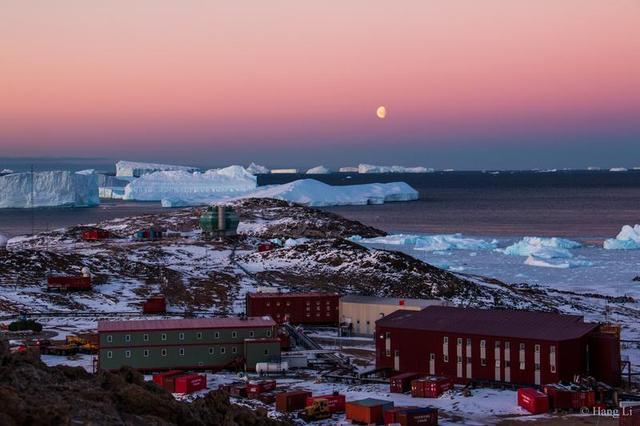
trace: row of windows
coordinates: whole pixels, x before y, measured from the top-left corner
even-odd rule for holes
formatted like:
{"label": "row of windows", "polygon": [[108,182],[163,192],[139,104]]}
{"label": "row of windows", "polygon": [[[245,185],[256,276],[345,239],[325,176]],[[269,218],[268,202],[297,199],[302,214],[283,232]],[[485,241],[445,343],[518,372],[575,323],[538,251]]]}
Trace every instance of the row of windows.
{"label": "row of windows", "polygon": [[[327,310],[328,309],[330,308],[331,302],[330,301],[326,301]],[[284,301],[285,306],[291,306],[291,302],[290,301],[286,301],[285,303]],[[315,303],[318,308],[321,304],[321,302],[320,301],[316,301]],[[281,302],[275,302],[275,306],[281,306]],[[306,304],[307,307],[311,306],[311,302],[307,301]],[[269,307],[271,306],[271,302],[266,302],[266,306]]]}
{"label": "row of windows", "polygon": [[[178,332],[178,340],[185,340],[185,332]],[[196,332],[196,339],[200,341],[203,337],[203,332]],[[124,337],[124,342],[131,342],[131,335],[127,333]],[[231,336],[233,338],[238,338],[238,331],[232,331]],[[167,339],[167,333],[161,333],[161,340],[166,341]],[[107,335],[107,342],[112,343],[113,341],[113,335]],[[249,338],[255,338],[255,331],[251,330],[249,333]],[[145,333],[143,336],[143,341],[149,341],[149,334]],[[214,332],[214,338],[219,339],[221,335],[220,332]],[[271,330],[266,330],[266,336],[271,338]]]}
{"label": "row of windows", "polygon": [[[208,350],[209,355],[216,355],[215,347],[210,347]],[[143,349],[143,357],[149,357],[151,352],[147,349]],[[125,358],[131,358],[131,350],[125,350],[124,352]],[[106,355],[108,359],[113,359],[113,351],[107,351]],[[237,354],[239,349],[235,346],[231,348],[231,354]],[[220,354],[226,354],[226,348],[221,346],[218,350]],[[185,348],[179,348],[179,355],[184,357],[185,353]],[[167,356],[167,349],[163,348],[161,350],[161,356]],[[269,355],[269,349],[264,349],[264,355]]]}

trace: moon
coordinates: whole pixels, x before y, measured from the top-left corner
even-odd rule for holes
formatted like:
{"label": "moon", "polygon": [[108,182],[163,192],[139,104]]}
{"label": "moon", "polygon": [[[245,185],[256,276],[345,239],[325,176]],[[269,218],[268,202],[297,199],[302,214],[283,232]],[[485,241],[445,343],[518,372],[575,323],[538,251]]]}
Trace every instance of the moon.
{"label": "moon", "polygon": [[379,119],[384,119],[386,116],[387,111],[386,110],[385,106],[379,106],[376,111],[376,114]]}

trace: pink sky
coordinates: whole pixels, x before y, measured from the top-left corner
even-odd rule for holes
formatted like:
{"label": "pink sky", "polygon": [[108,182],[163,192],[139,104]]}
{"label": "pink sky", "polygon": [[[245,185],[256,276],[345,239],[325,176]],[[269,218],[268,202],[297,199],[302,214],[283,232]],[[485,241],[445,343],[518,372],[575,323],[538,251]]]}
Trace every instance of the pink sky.
{"label": "pink sky", "polygon": [[[142,152],[162,143],[179,142],[178,155],[186,148],[283,147],[295,144],[312,149],[317,145],[418,144],[434,148],[446,142],[479,143],[496,138],[540,132],[542,144],[555,144],[562,135],[581,135],[592,141],[637,135],[640,110],[640,3],[636,0],[543,0],[293,1],[113,0],[98,2],[82,0],[4,0],[0,6],[0,155],[72,154],[120,156]],[[375,119],[375,108],[382,104],[388,108],[387,120]]]}

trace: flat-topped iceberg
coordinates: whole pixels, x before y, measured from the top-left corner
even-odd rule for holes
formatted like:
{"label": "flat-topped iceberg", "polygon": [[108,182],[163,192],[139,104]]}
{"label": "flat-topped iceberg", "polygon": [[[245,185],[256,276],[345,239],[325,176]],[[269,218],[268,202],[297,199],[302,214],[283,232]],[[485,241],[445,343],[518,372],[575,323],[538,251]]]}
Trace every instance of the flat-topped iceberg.
{"label": "flat-topped iceberg", "polygon": [[223,200],[233,200],[249,198],[273,198],[310,206],[366,205],[371,204],[382,204],[386,202],[408,201],[418,199],[419,193],[405,182],[361,184],[361,185],[331,186],[313,179],[303,179],[284,184],[261,187],[254,190],[241,193],[223,193],[211,194],[207,197],[196,196],[188,197],[168,196],[162,199],[162,205],[166,207],[179,207],[193,205],[201,205]]}
{"label": "flat-topped iceberg", "polygon": [[604,241],[603,246],[604,249],[613,250],[631,250],[640,249],[640,225],[636,224],[636,226],[624,225],[616,238],[611,238]]}
{"label": "flat-topped iceberg", "polygon": [[326,167],[322,165],[320,165],[315,167],[308,169],[306,173],[307,174],[328,174],[332,172]]}
{"label": "flat-topped iceberg", "polygon": [[258,174],[269,174],[271,170],[264,166],[256,164],[253,162],[245,169],[250,173],[255,175]]}
{"label": "flat-topped iceberg", "polygon": [[121,177],[139,177],[148,174],[160,171],[177,171],[194,172],[200,169],[196,167],[162,164],[125,161],[121,160],[116,163],[116,176]]}
{"label": "flat-topped iceberg", "polygon": [[505,254],[515,256],[534,256],[541,259],[568,258],[573,257],[568,249],[580,248],[581,244],[575,241],[567,239],[554,237],[550,238],[534,237],[524,237],[523,239],[501,250]]}
{"label": "flat-topped iceberg", "polygon": [[53,171],[29,173],[17,173],[0,176],[0,208],[59,207],[57,206],[84,207],[99,205],[99,199],[97,177],[92,169],[78,172],[64,171]]}
{"label": "flat-topped iceberg", "polygon": [[359,164],[358,169],[358,173],[362,174],[379,173],[426,173],[431,172],[434,170],[423,167],[416,167],[390,166],[381,166],[365,164]]}
{"label": "flat-topped iceberg", "polygon": [[410,246],[415,250],[428,251],[467,250],[488,250],[497,248],[497,240],[488,241],[480,239],[464,237],[462,234],[457,233],[456,234],[430,235],[399,234],[370,238],[363,238],[359,236],[354,236],[348,239],[354,242],[365,244],[405,245]]}
{"label": "flat-topped iceberg", "polygon": [[208,200],[250,191],[257,187],[257,178],[241,166],[230,166],[225,168],[209,170],[203,173],[199,172],[175,171],[162,171],[144,175],[128,184],[124,190],[124,200],[152,201],[171,200]]}

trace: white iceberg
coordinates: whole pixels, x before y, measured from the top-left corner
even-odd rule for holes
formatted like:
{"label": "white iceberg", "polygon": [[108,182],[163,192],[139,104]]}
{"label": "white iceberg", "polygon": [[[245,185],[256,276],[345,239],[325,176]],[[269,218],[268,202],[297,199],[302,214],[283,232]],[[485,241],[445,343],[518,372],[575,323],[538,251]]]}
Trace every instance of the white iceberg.
{"label": "white iceberg", "polygon": [[160,171],[176,171],[195,172],[200,170],[199,168],[195,167],[174,165],[138,162],[126,161],[120,161],[116,162],[116,176],[121,177],[140,177],[144,175]]}
{"label": "white iceberg", "polygon": [[362,174],[379,173],[425,173],[432,172],[434,169],[428,169],[424,167],[415,167],[391,166],[381,166],[365,164],[359,164],[358,169],[358,173]]}
{"label": "white iceberg", "polygon": [[567,239],[554,237],[550,238],[534,237],[524,237],[523,239],[501,250],[505,254],[515,256],[533,256],[544,259],[563,258],[569,258],[573,256],[568,249],[580,248],[581,244],[575,241]]}
{"label": "white iceberg", "polygon": [[330,174],[331,172],[329,169],[322,165],[321,165],[314,167],[307,170],[306,174]]}
{"label": "white iceberg", "polygon": [[368,244],[404,245],[411,246],[414,250],[427,251],[466,250],[488,250],[497,248],[497,240],[488,241],[481,239],[471,238],[465,237],[461,234],[456,234],[430,235],[398,234],[371,238],[363,238],[359,236],[354,236],[350,238],[351,241],[359,243]]}
{"label": "white iceberg", "polygon": [[199,172],[192,173],[185,171],[162,171],[144,175],[125,186],[124,195],[124,200],[154,201],[169,200],[185,200],[216,199],[223,195],[230,196],[239,192],[243,193],[255,189],[257,185],[257,178],[241,166],[230,166],[225,168],[209,170],[203,173]]}
{"label": "white iceberg", "polygon": [[96,174],[92,169],[78,172],[64,171],[53,171],[29,173],[17,173],[0,176],[0,208],[59,207],[57,206],[84,207],[99,205],[98,187]]}
{"label": "white iceberg", "polygon": [[299,170],[295,168],[286,168],[284,169],[273,169],[271,170],[271,174],[299,174]]}
{"label": "white iceberg", "polygon": [[303,179],[284,184],[260,187],[254,190],[241,193],[225,193],[211,194],[207,197],[167,197],[162,199],[162,206],[167,207],[178,207],[208,204],[223,200],[236,200],[248,198],[273,198],[310,206],[366,205],[371,204],[382,204],[386,202],[407,201],[418,199],[419,193],[409,185],[403,182],[386,183],[382,184],[378,183],[340,186],[331,186],[313,179]]}
{"label": "white iceberg", "polygon": [[524,264],[531,266],[551,268],[561,269],[565,269],[579,267],[583,267],[592,266],[592,262],[585,260],[563,260],[559,262],[554,262],[547,260],[542,259],[530,254],[524,262]]}
{"label": "white iceberg", "polygon": [[124,196],[124,191],[127,184],[136,178],[119,177],[103,174],[97,174],[99,197],[101,198],[118,199],[122,199]]}
{"label": "white iceberg", "polygon": [[255,175],[260,174],[269,174],[270,170],[266,167],[261,165],[255,164],[257,163],[252,162],[246,169],[248,172]]}
{"label": "white iceberg", "polygon": [[611,238],[604,241],[603,248],[609,250],[629,250],[640,249],[640,225],[636,224],[636,226],[624,225],[616,238]]}
{"label": "white iceberg", "polygon": [[608,171],[612,172],[624,172],[628,171],[627,168],[621,167],[616,167],[608,169],[610,170]]}

